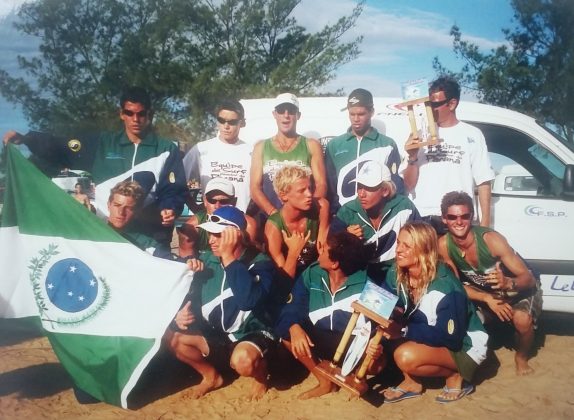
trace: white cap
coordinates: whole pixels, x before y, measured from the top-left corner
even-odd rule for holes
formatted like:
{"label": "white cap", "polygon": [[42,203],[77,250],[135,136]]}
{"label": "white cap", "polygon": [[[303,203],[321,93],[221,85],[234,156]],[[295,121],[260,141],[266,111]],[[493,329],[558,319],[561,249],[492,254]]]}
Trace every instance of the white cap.
{"label": "white cap", "polygon": [[208,194],[209,192],[216,191],[220,191],[226,195],[230,197],[235,197],[235,189],[233,184],[229,180],[222,178],[212,178],[207,183],[204,190],[204,194]]}
{"label": "white cap", "polygon": [[363,185],[367,187],[374,187],[379,185],[383,182],[391,181],[391,173],[386,165],[382,165],[375,161],[365,161],[361,167],[357,176],[356,182]]}
{"label": "white cap", "polygon": [[298,98],[294,95],[290,93],[282,93],[276,97],[274,104],[274,108],[282,104],[289,104],[293,105],[298,108],[299,108],[299,103]]}

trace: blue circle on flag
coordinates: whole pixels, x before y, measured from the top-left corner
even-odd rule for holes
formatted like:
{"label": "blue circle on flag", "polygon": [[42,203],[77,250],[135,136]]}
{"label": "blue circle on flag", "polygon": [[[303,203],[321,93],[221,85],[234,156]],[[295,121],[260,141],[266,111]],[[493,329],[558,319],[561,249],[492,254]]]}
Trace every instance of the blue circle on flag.
{"label": "blue circle on flag", "polygon": [[98,283],[90,267],[80,260],[76,258],[68,258],[56,262],[50,269],[46,278],[45,285],[48,297],[53,304],[60,309],[67,312],[77,312],[87,309],[95,300],[98,293]]}

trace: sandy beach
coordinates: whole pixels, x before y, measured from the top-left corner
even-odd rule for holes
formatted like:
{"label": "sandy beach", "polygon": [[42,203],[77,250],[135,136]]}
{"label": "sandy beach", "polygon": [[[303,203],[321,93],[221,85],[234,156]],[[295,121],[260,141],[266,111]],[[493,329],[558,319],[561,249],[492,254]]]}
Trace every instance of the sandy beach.
{"label": "sandy beach", "polygon": [[[161,358],[153,365],[134,391],[132,400],[138,408],[134,410],[126,410],[103,403],[81,405],[75,399],[70,378],[57,360],[46,338],[12,320],[0,320],[0,419],[106,419],[127,418],[155,419],[222,418],[245,419],[261,418],[282,419],[366,419],[388,417],[394,419],[421,418],[482,418],[561,419],[574,418],[574,351],[574,315],[544,314],[538,332],[536,352],[530,363],[537,371],[529,377],[517,377],[514,371],[513,352],[503,346],[496,348],[478,375],[476,392],[460,401],[445,405],[438,404],[434,400],[442,385],[439,381],[425,382],[426,392],[422,397],[393,404],[384,404],[376,391],[371,391],[360,399],[351,399],[349,393],[344,390],[311,400],[301,401],[296,398],[299,394],[315,385],[315,380],[304,371],[288,361],[273,369],[269,390],[262,400],[253,403],[245,397],[249,390],[250,381],[242,378],[228,377],[224,387],[210,393],[198,401],[189,398],[188,387],[198,382],[198,377],[171,359]],[[386,387],[392,379],[387,374],[368,380],[375,389]]]}

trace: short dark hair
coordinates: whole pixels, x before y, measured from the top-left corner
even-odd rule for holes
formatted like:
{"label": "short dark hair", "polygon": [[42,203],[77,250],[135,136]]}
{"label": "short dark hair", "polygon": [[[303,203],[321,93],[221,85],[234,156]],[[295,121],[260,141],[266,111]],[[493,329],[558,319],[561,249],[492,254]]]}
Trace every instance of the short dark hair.
{"label": "short dark hair", "polygon": [[460,100],[460,85],[456,80],[451,77],[447,76],[442,76],[434,80],[430,85],[429,90],[429,94],[430,94],[442,91],[444,92],[447,100],[453,99]]}
{"label": "short dark hair", "polygon": [[149,93],[143,88],[136,86],[132,86],[125,89],[120,97],[120,107],[123,108],[126,102],[138,103],[143,105],[146,110],[151,110],[151,99]]}
{"label": "short dark hair", "polygon": [[466,205],[468,208],[472,216],[474,216],[474,207],[472,198],[465,192],[461,191],[453,191],[444,195],[441,201],[441,213],[443,217],[447,214],[449,207],[457,205]]}
{"label": "short dark hair", "polygon": [[244,113],[244,108],[241,103],[237,100],[231,99],[221,101],[215,109],[215,116],[217,117],[222,110],[226,110],[234,112],[238,114],[239,119],[243,120],[245,112]]}
{"label": "short dark hair", "polygon": [[368,255],[365,251],[362,240],[353,234],[346,231],[341,231],[336,233],[328,235],[327,240],[329,258],[333,261],[338,262],[340,267],[344,274],[348,276],[358,271],[366,268],[368,261]]}

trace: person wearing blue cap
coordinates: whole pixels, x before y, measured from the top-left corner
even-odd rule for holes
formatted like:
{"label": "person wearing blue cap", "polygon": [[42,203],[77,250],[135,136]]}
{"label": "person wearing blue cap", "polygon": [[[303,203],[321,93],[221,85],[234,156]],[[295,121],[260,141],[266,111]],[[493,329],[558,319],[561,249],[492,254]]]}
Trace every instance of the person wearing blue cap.
{"label": "person wearing blue cap", "polygon": [[194,368],[202,377],[202,381],[191,389],[193,398],[199,398],[206,393],[223,385],[223,378],[219,371],[219,365],[231,366],[239,375],[254,378],[251,398],[260,399],[267,390],[267,354],[276,344],[267,310],[273,288],[274,266],[269,258],[250,245],[245,234],[247,223],[244,212],[232,206],[224,206],[216,210],[198,227],[208,232],[210,250],[201,255],[205,270],[195,274],[190,291],[166,336],[170,348],[178,359]]}

